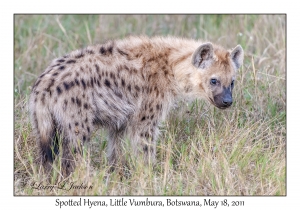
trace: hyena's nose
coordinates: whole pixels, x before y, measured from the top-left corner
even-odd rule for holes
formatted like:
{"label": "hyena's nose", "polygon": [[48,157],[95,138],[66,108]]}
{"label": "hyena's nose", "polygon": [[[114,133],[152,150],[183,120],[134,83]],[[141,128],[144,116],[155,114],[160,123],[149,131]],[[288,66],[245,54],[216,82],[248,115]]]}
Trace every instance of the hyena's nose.
{"label": "hyena's nose", "polygon": [[225,97],[224,97],[222,101],[223,105],[227,107],[232,105],[232,97],[227,97],[229,96]]}

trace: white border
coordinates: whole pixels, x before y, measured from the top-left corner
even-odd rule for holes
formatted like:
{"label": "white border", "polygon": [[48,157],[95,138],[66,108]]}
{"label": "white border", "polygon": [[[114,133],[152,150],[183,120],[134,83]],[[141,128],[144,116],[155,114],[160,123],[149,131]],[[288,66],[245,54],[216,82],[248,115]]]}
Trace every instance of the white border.
{"label": "white border", "polygon": [[[1,203],[5,209],[22,209],[28,207],[33,210],[36,209],[54,209],[56,197],[14,197],[13,194],[13,40],[14,36],[13,31],[13,14],[16,13],[287,13],[287,75],[288,87],[287,98],[287,120],[288,130],[287,155],[288,160],[287,169],[287,197],[209,197],[215,200],[241,200],[245,201],[245,205],[244,209],[292,209],[299,206],[299,168],[299,154],[298,150],[299,146],[299,131],[298,117],[300,108],[299,99],[300,96],[298,84],[299,72],[299,41],[300,37],[299,30],[299,23],[300,19],[297,4],[292,2],[260,1],[256,0],[246,1],[218,1],[214,0],[206,1],[174,1],[166,2],[154,0],[152,1],[118,1],[112,0],[102,3],[99,1],[86,1],[82,2],[76,1],[59,1],[55,0],[38,2],[36,1],[29,0],[25,1],[11,1],[1,4],[1,15],[0,22],[1,30],[0,34],[1,48],[1,62],[5,64],[1,66],[1,77],[0,87],[2,99],[0,113],[1,118],[0,122],[1,136],[1,177],[0,181],[1,195]],[[93,200],[110,199],[112,197],[88,197]],[[206,197],[186,197],[186,199],[197,199],[202,200]],[[168,197],[155,197],[155,200],[166,200]],[[66,200],[70,197],[58,197],[62,199]],[[71,197],[75,200],[79,197]],[[181,207],[171,207],[174,208],[183,208]]]}

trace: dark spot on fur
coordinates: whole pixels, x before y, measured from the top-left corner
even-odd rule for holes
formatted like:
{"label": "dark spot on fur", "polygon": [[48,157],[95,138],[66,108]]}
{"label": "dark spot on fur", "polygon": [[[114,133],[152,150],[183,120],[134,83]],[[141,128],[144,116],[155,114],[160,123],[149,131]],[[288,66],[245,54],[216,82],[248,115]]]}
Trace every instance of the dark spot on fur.
{"label": "dark spot on fur", "polygon": [[78,126],[80,124],[77,122],[75,122],[75,126]]}
{"label": "dark spot on fur", "polygon": [[42,104],[45,105],[45,96],[46,94],[45,91],[42,95],[41,100]]}
{"label": "dark spot on fur", "polygon": [[146,118],[146,116],[143,116],[141,119],[141,121],[144,121]]}
{"label": "dark spot on fur", "polygon": [[123,56],[127,56],[128,58],[128,54],[123,51],[119,49],[116,50]]}
{"label": "dark spot on fur", "polygon": [[67,106],[68,102],[65,98],[64,103],[63,110],[66,111]]}
{"label": "dark spot on fur", "polygon": [[110,87],[111,84],[109,80],[105,79],[105,85],[108,87]]}
{"label": "dark spot on fur", "polygon": [[71,76],[71,74],[73,73],[69,72],[65,74],[61,77],[60,81],[61,80],[62,81],[67,77]]}
{"label": "dark spot on fur", "polygon": [[72,88],[75,84],[72,80],[69,84],[70,88]]}
{"label": "dark spot on fur", "polygon": [[64,59],[60,59],[56,61],[59,62],[61,62],[59,63],[66,61]]}
{"label": "dark spot on fur", "polygon": [[84,55],[82,51],[77,55],[74,57],[77,59],[84,57]]}
{"label": "dark spot on fur", "polygon": [[134,56],[137,58],[141,57],[142,55],[141,51],[140,53],[138,53]]}
{"label": "dark spot on fur", "polygon": [[75,103],[75,100],[73,96],[71,99],[72,103]]}
{"label": "dark spot on fur", "polygon": [[38,86],[41,81],[42,80],[38,80],[33,87],[34,88]]}
{"label": "dark spot on fur", "polygon": [[136,91],[140,92],[138,91],[140,91],[140,87],[136,85],[135,86]]}
{"label": "dark spot on fur", "polygon": [[138,72],[137,69],[133,68],[132,69],[133,73],[137,74],[136,73]]}
{"label": "dark spot on fur", "polygon": [[156,106],[157,111],[158,110],[160,109],[160,105],[158,103]]}
{"label": "dark spot on fur", "polygon": [[114,82],[114,83],[117,88],[118,88],[118,83],[115,79]]}
{"label": "dark spot on fur", "polygon": [[104,47],[102,46],[101,45],[100,52],[103,56],[104,55],[106,54],[106,51]]}
{"label": "dark spot on fur", "polygon": [[71,124],[69,122],[69,128],[71,131]]}
{"label": "dark spot on fur", "polygon": [[52,76],[56,76],[60,73],[56,72],[55,73],[54,72]]}
{"label": "dark spot on fur", "polygon": [[98,74],[100,70],[98,64],[95,64],[95,67]]}
{"label": "dark spot on fur", "polygon": [[75,82],[77,86],[80,86],[80,84],[77,78],[75,78]]}
{"label": "dark spot on fur", "polygon": [[94,51],[92,50],[87,50],[85,51],[89,54],[94,54]]}
{"label": "dark spot on fur", "polygon": [[68,64],[75,63],[76,63],[76,60],[68,60],[66,63]]}
{"label": "dark spot on fur", "polygon": [[83,135],[83,141],[86,141],[86,137],[87,136]]}
{"label": "dark spot on fur", "polygon": [[131,91],[131,85],[127,85],[129,86],[127,87],[129,92]]}
{"label": "dark spot on fur", "polygon": [[155,60],[155,58],[154,57],[150,57],[148,61],[149,62],[151,62]]}
{"label": "dark spot on fur", "polygon": [[86,84],[84,80],[82,79],[81,78],[81,83],[82,83],[84,90],[86,88]]}
{"label": "dark spot on fur", "polygon": [[61,66],[60,65],[59,70],[64,70],[65,68],[65,66]]}
{"label": "dark spot on fur", "polygon": [[154,116],[153,114],[151,117],[151,120],[153,120]]}
{"label": "dark spot on fur", "polygon": [[125,80],[123,79],[121,79],[121,83],[124,88],[126,84],[125,85]]}
{"label": "dark spot on fur", "polygon": [[88,104],[86,103],[84,103],[84,108],[87,109],[88,109]]}
{"label": "dark spot on fur", "polygon": [[88,125],[87,127],[88,133],[90,133],[90,129]]}
{"label": "dark spot on fur", "polygon": [[110,77],[113,79],[115,79],[115,77],[114,73],[110,72]]}
{"label": "dark spot on fur", "polygon": [[121,100],[123,96],[122,95],[120,92],[114,92],[116,96],[120,98]]}
{"label": "dark spot on fur", "polygon": [[92,76],[90,79],[91,86],[94,87],[94,82]]}
{"label": "dark spot on fur", "polygon": [[47,74],[45,73],[42,74],[38,77],[41,78],[45,76]]}
{"label": "dark spot on fur", "polygon": [[77,98],[79,97],[76,97],[76,98],[76,102],[79,107],[81,107],[81,100]]}
{"label": "dark spot on fur", "polygon": [[59,96],[62,92],[61,88],[58,86],[57,85],[56,89]]}
{"label": "dark spot on fur", "polygon": [[51,68],[62,65],[59,63],[57,64],[56,64],[50,67],[53,67]]}
{"label": "dark spot on fur", "polygon": [[113,48],[113,43],[112,45],[108,47],[108,51],[111,55],[112,54]]}
{"label": "dark spot on fur", "polygon": [[86,116],[85,123],[87,123],[88,122],[88,118]]}
{"label": "dark spot on fur", "polygon": [[70,87],[68,83],[66,82],[63,83],[63,84],[65,88],[65,90],[69,90]]}

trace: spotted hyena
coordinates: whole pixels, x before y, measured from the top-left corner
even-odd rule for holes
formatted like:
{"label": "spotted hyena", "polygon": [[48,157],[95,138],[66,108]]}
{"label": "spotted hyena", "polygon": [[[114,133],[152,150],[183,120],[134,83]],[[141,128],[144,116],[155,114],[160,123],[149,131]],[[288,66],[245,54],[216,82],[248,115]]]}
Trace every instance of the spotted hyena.
{"label": "spotted hyena", "polygon": [[236,71],[243,63],[243,49],[239,45],[230,51],[211,43],[172,37],[129,37],[123,40],[110,41],[101,45],[90,46],[84,49],[74,51],[60,58],[53,60],[42,75],[40,75],[32,89],[29,106],[33,128],[41,153],[42,164],[47,168],[53,160],[59,149],[58,139],[61,138],[62,168],[67,176],[74,168],[73,153],[80,153],[83,143],[90,140],[94,131],[100,127],[105,128],[108,132],[108,158],[110,165],[116,164],[118,160],[122,160],[123,156],[121,143],[127,138],[130,142],[130,147],[134,155],[142,154],[146,160],[155,161],[156,142],[159,134],[159,126],[176,100],[204,98],[212,104],[221,109],[229,107],[232,103],[232,92]]}

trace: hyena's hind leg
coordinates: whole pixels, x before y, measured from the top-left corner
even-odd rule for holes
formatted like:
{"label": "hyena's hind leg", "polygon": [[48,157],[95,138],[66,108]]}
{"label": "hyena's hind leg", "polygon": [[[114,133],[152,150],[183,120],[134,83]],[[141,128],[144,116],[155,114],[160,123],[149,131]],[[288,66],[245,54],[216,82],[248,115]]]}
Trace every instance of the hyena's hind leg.
{"label": "hyena's hind leg", "polygon": [[62,146],[62,155],[61,164],[63,176],[66,177],[70,175],[75,169],[76,165],[76,162],[79,161],[83,154],[83,146],[85,142],[90,140],[91,134],[93,127],[91,126],[84,126],[84,124],[79,125],[76,121],[73,127],[70,122],[67,127],[68,127],[64,132],[61,144]]}
{"label": "hyena's hind leg", "polygon": [[58,152],[57,135],[57,127],[52,114],[50,113],[48,109],[37,108],[31,104],[30,111],[33,134],[36,138],[39,152],[37,164],[41,166],[46,174],[50,174],[52,166],[53,161],[55,158],[55,156]]}
{"label": "hyena's hind leg", "polygon": [[[95,129],[93,123],[90,119],[92,119],[92,113],[88,112],[84,112],[82,109],[81,102],[79,104],[81,105],[76,104],[76,99],[69,101],[69,109],[67,112],[61,113],[57,116],[61,126],[63,128],[61,136],[61,145],[62,147],[60,151],[62,152],[61,157],[61,167],[63,176],[66,177],[70,175],[70,173],[74,171],[76,166],[76,162],[80,161],[83,153],[83,146],[85,142],[89,141],[94,130]],[[58,117],[63,116],[63,119]]]}
{"label": "hyena's hind leg", "polygon": [[76,165],[76,158],[78,155],[82,155],[82,145],[80,144],[76,145],[76,146],[71,143],[70,142],[69,140],[65,139],[64,139],[62,143],[62,155],[61,162],[62,174],[64,177],[68,177],[75,169]]}

